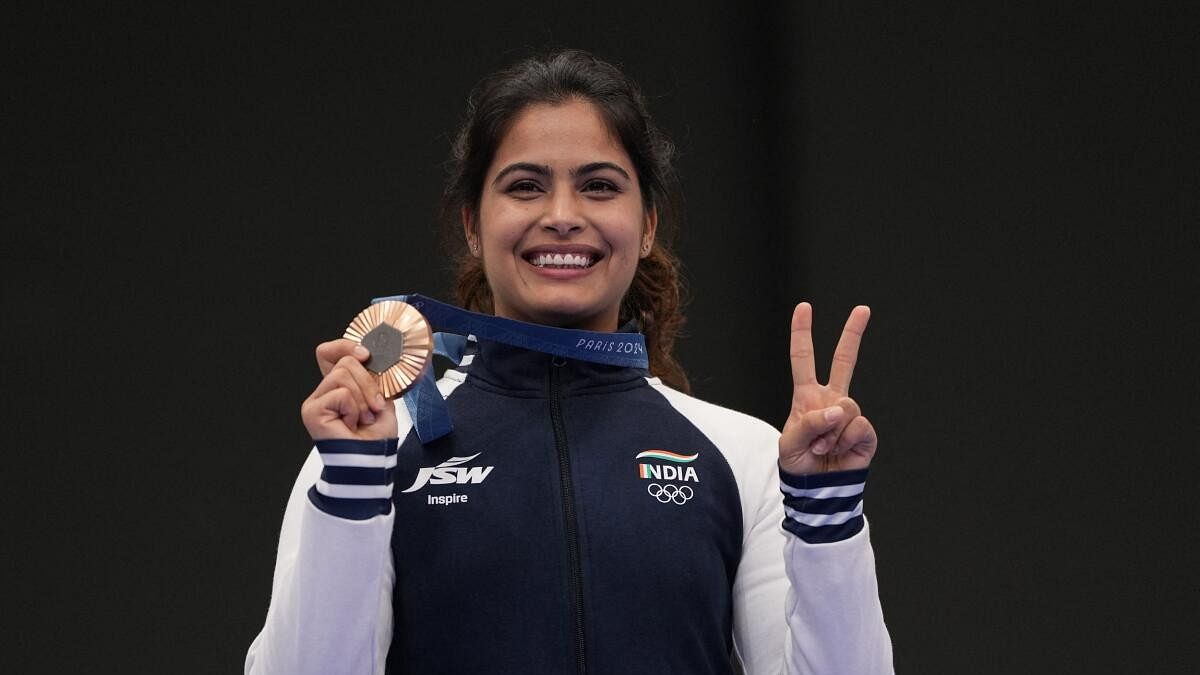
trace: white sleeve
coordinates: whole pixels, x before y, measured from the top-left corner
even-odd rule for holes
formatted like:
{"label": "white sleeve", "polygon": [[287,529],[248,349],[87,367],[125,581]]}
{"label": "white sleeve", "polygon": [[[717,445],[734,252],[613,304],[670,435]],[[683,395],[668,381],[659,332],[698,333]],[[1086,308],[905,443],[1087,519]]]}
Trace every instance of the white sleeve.
{"label": "white sleeve", "polygon": [[786,651],[787,673],[808,674],[834,673],[893,674],[892,646],[883,618],[876,582],[874,556],[869,541],[869,528],[864,521],[863,530],[848,539],[832,543],[810,544],[787,532],[784,550],[787,574],[792,586],[787,593],[786,610],[790,635]]}
{"label": "white sleeve", "polygon": [[316,507],[312,494],[321,484],[334,494],[341,488],[355,489],[363,486],[339,486],[322,479],[323,462],[315,447],[304,465],[293,488],[284,517],[273,580],[271,600],[264,626],[249,648],[244,667],[245,675],[287,675],[351,673],[358,674],[382,674],[392,637],[392,596],[394,569],[390,546],[394,511],[358,520],[333,515]]}
{"label": "white sleeve", "polygon": [[[808,516],[785,507],[777,465],[772,461],[768,469],[744,470],[739,478],[745,523],[743,553],[734,587],[735,648],[747,675],[784,673],[799,675],[843,674],[869,675],[893,673],[892,649],[879,601],[873,553],[869,540],[869,529],[861,513],[861,483],[857,486],[859,505],[856,517],[862,527],[849,537],[825,543],[808,543],[789,529],[799,529],[794,521]],[[816,516],[827,520],[840,520],[836,514]],[[791,528],[784,530],[785,511]],[[835,532],[841,524],[825,527]]]}

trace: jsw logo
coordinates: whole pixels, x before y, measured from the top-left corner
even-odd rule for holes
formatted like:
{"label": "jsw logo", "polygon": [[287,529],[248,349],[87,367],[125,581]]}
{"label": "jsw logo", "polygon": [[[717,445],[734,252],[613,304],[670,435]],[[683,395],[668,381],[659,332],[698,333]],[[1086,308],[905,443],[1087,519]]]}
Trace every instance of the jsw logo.
{"label": "jsw logo", "polygon": [[468,457],[454,457],[434,467],[428,467],[420,469],[413,484],[402,492],[407,493],[419,490],[427,484],[477,484],[483,482],[495,466],[479,467],[461,467],[457,465],[471,461],[482,453],[477,453]]}

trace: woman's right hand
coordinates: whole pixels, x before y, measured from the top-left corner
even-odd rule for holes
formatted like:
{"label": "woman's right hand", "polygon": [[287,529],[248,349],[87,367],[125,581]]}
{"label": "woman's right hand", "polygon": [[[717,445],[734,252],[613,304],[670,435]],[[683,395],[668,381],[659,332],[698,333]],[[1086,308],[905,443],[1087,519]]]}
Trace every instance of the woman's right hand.
{"label": "woman's right hand", "polygon": [[316,356],[323,378],[311,395],[302,403],[301,412],[303,422],[313,440],[341,439],[378,440],[396,437],[398,432],[393,404],[385,399],[380,392],[375,377],[362,364],[371,356],[366,348],[348,339],[339,339],[320,344],[316,350]]}

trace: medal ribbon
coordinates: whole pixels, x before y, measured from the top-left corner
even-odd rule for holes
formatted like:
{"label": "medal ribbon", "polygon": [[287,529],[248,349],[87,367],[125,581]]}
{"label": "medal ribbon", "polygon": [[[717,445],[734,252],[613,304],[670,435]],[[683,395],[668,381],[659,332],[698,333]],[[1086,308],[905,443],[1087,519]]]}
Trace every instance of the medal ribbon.
{"label": "medal ribbon", "polygon": [[[415,294],[374,298],[372,304],[388,300],[398,300],[413,306],[425,317],[434,331],[434,352],[460,365],[465,349],[468,335],[525,349],[563,357],[609,365],[648,369],[648,356],[643,335],[636,333],[609,333],[560,328],[528,323],[501,317],[473,312]],[[425,444],[450,433],[452,426],[445,401],[437,389],[431,366],[403,397],[420,441]]]}

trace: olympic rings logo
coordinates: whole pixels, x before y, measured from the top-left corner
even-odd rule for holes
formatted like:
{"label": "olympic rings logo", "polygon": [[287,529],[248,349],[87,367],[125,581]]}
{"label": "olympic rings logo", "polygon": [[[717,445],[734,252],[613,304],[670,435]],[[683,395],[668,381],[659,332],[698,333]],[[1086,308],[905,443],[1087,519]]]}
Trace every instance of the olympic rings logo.
{"label": "olympic rings logo", "polygon": [[670,484],[662,485],[655,483],[650,483],[647,487],[647,492],[661,503],[674,503],[678,505],[684,504],[694,496],[694,490],[689,486],[678,486]]}

